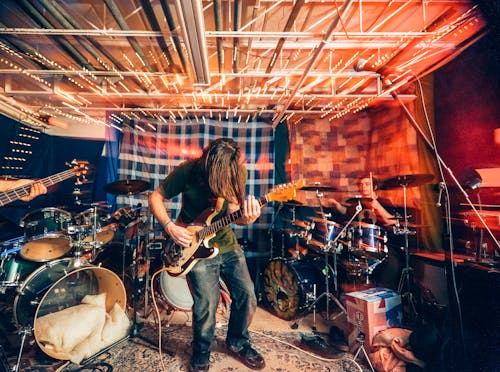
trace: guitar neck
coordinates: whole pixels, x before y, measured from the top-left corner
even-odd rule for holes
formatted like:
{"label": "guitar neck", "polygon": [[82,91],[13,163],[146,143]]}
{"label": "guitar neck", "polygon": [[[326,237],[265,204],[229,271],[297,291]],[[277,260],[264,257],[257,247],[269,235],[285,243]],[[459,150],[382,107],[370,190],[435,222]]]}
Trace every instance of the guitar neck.
{"label": "guitar neck", "polygon": [[0,207],[17,200],[28,195],[29,195],[31,187],[34,183],[38,182],[42,184],[47,187],[53,185],[71,177],[74,175],[74,171],[70,169],[42,179],[37,181],[32,182],[22,186],[0,193]]}
{"label": "guitar neck", "polygon": [[[239,210],[232,213],[212,223],[208,226],[202,229],[197,232],[198,238],[200,241],[211,235],[217,232],[226,226],[232,223],[237,220],[243,216],[243,210],[241,207]],[[262,206],[268,202],[267,195],[258,199],[259,205]]]}

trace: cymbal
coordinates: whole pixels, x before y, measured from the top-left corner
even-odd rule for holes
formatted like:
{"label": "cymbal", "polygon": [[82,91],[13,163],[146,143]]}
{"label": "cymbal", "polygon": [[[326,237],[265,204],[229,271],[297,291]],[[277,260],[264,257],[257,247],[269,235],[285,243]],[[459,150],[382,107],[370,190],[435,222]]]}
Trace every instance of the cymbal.
{"label": "cymbal", "polygon": [[429,183],[435,178],[432,174],[410,174],[408,175],[402,175],[390,178],[382,182],[380,189],[393,189],[405,186],[408,187],[414,187]]}
{"label": "cymbal", "polygon": [[151,184],[147,181],[141,180],[132,180],[126,179],[128,180],[121,180],[111,183],[107,184],[104,189],[108,193],[119,195],[125,195],[136,194],[148,190]]}
{"label": "cymbal", "polygon": [[309,191],[327,192],[338,191],[337,187],[330,186],[318,185],[320,184],[316,185],[306,185],[300,188],[300,190]]}
{"label": "cymbal", "polygon": [[299,201],[295,200],[290,200],[286,202],[281,203],[285,206],[290,207],[303,206],[303,203]]}
{"label": "cymbal", "polygon": [[310,223],[304,222],[306,221],[296,220],[292,220],[284,219],[283,221],[286,223],[302,228],[306,229],[310,228]]}
{"label": "cymbal", "polygon": [[345,202],[348,204],[354,204],[360,201],[363,202],[372,202],[373,200],[372,198],[356,197],[352,197],[354,198],[347,199]]}
{"label": "cymbal", "polygon": [[477,204],[471,203],[473,204],[464,203],[460,203],[460,206],[466,206],[468,207],[472,205],[472,206],[476,207],[493,208],[500,208],[500,205],[496,204]]}

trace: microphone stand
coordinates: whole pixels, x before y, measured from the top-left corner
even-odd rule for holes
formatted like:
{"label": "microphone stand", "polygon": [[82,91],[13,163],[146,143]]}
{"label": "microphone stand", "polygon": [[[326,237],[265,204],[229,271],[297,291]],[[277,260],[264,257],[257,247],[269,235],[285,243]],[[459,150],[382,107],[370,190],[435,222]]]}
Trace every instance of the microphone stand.
{"label": "microphone stand", "polygon": [[[470,200],[468,195],[457,179],[454,174],[441,157],[433,143],[428,138],[414,118],[410,111],[402,101],[396,92],[393,89],[390,93],[404,111],[407,118],[412,126],[424,140],[427,145],[434,153],[439,164],[444,168],[445,168],[451,178],[465,198],[467,202],[483,225],[496,244],[498,250],[500,250],[500,244],[493,234],[483,218]],[[450,269],[452,277],[454,291],[453,291],[457,307],[458,325],[459,327],[461,347],[460,354],[465,358],[466,353],[464,332],[460,301],[457,288],[456,287],[454,254],[453,243],[452,239],[450,239]],[[451,216],[449,215],[449,196],[444,200],[448,205],[446,209],[447,218],[446,219],[449,232],[451,234]],[[446,190],[446,183],[445,185],[445,192]]]}
{"label": "microphone stand", "polygon": [[484,219],[471,201],[467,193],[455,176],[453,172],[447,165],[438,153],[436,148],[433,144],[427,137],[414,118],[409,110],[396,92],[394,90],[390,93],[402,108],[407,118],[412,126],[419,134],[423,138],[427,145],[434,153],[438,161],[448,173],[451,178],[465,198],[468,204],[472,209],[488,233],[492,238],[495,243],[498,250],[500,250],[500,243],[495,237],[491,230],[486,223]]}

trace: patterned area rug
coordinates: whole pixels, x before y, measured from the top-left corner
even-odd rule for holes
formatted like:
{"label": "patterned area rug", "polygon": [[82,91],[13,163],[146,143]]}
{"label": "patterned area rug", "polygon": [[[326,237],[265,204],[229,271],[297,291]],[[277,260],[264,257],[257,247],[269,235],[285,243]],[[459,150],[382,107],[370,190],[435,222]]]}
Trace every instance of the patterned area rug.
{"label": "patterned area rug", "polygon": [[[300,344],[300,337],[298,333],[267,332],[251,332],[254,345],[264,356],[266,360],[265,371],[293,372],[298,371],[353,371],[367,370],[364,366],[360,366],[352,360],[352,355],[346,354],[337,355],[337,359],[325,359],[296,347]],[[162,371],[162,365],[157,347],[152,344],[158,345],[157,330],[148,324],[140,332],[140,337],[127,339],[115,345],[92,360],[86,361],[86,366],[79,366],[72,364],[61,365],[61,362],[57,363],[56,371],[76,371],[80,370],[91,371]],[[162,330],[163,359],[164,371],[187,371],[191,352],[191,326],[178,325]],[[243,364],[226,353],[224,342],[225,334],[225,328],[219,328],[216,332],[217,346],[211,355],[211,371],[223,372],[252,371]]]}

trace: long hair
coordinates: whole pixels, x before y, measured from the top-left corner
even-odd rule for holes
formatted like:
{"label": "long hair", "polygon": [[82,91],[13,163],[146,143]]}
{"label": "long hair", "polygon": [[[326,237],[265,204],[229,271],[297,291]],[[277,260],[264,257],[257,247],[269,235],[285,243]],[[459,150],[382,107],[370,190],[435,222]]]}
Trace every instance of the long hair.
{"label": "long hair", "polygon": [[234,140],[227,138],[220,138],[211,142],[203,151],[202,155],[199,160],[201,174],[211,191],[216,196],[232,202],[237,202],[241,205],[243,203],[245,192],[245,184],[246,180],[244,167],[240,162],[241,151],[238,145]]}

